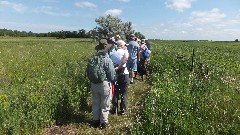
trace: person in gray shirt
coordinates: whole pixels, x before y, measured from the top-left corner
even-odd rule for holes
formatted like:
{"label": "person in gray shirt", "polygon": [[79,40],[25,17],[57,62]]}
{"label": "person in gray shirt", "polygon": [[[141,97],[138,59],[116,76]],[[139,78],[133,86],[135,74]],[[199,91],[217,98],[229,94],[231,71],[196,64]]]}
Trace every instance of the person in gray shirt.
{"label": "person in gray shirt", "polygon": [[137,62],[138,58],[137,60],[139,50],[140,50],[139,44],[135,41],[136,37],[134,34],[131,34],[130,37],[130,42],[128,44],[127,48],[129,55],[129,57],[127,63],[127,67],[129,71],[130,78],[128,79],[130,79],[130,83],[133,84],[133,79],[135,76],[135,72],[137,72]]}
{"label": "person in gray shirt", "polygon": [[93,125],[95,128],[100,127],[98,128],[103,129],[107,127],[108,125],[108,118],[110,107],[111,100],[112,96],[112,86],[111,84],[114,80],[115,82],[116,74],[112,60],[110,59],[108,54],[107,53],[108,50],[111,46],[112,45],[108,43],[106,39],[101,39],[99,42],[99,46],[98,44],[95,48],[98,52],[97,51],[97,55],[102,55],[103,59],[104,58],[102,62],[104,71],[105,71],[106,77],[103,82],[95,83],[91,82],[92,97],[92,101],[93,121]]}

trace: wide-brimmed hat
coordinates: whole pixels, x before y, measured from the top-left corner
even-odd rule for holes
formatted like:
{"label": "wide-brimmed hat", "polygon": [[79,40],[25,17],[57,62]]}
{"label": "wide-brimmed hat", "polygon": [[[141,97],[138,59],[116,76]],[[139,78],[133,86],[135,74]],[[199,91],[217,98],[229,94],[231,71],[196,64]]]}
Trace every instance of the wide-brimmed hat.
{"label": "wide-brimmed hat", "polygon": [[118,48],[120,48],[125,45],[129,45],[125,43],[127,42],[122,41],[124,40],[120,40],[116,42],[118,43],[117,44]]}
{"label": "wide-brimmed hat", "polygon": [[100,43],[95,47],[95,50],[105,50],[105,51],[109,49],[112,45],[113,44],[109,44],[107,40],[108,39],[102,39],[98,42]]}

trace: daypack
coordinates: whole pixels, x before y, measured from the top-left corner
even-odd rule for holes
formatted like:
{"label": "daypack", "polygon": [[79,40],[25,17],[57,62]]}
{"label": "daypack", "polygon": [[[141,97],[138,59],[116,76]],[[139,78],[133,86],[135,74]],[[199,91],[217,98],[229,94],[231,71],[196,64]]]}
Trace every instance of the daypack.
{"label": "daypack", "polygon": [[149,58],[149,51],[147,47],[146,47],[144,51],[143,52],[143,57],[145,58]]}
{"label": "daypack", "polygon": [[87,66],[86,73],[88,78],[91,82],[96,84],[97,83],[103,82],[106,78],[106,74],[103,66],[104,62],[103,61],[105,57],[101,55],[96,55],[91,58],[90,59]]}

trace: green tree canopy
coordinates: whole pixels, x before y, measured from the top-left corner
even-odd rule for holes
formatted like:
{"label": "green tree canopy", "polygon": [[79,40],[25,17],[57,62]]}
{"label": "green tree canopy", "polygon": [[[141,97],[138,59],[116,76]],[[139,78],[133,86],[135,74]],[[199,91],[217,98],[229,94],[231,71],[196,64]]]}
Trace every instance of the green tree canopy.
{"label": "green tree canopy", "polygon": [[103,38],[112,37],[116,35],[122,35],[120,36],[124,39],[127,38],[130,34],[134,33],[134,31],[132,27],[132,23],[130,22],[123,22],[120,18],[116,17],[113,16],[109,14],[110,15],[104,16],[100,16],[99,18],[95,19],[95,23],[96,22],[98,26],[96,28],[97,35],[99,38]]}

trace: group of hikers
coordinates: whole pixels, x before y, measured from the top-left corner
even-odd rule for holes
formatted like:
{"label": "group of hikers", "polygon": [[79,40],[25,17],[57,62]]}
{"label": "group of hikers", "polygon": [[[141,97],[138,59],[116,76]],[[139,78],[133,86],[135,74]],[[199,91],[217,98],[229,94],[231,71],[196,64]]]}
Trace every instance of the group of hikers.
{"label": "group of hikers", "polygon": [[[93,127],[97,128],[104,129],[108,126],[108,118],[109,112],[116,115],[119,111],[121,115],[124,115],[126,111],[128,86],[134,83],[136,77],[137,71],[143,81],[143,75],[148,76],[147,69],[148,64],[150,59],[150,43],[145,39],[140,40],[133,34],[131,34],[128,44],[118,35],[114,37],[100,39],[98,44],[95,48],[97,55],[93,56],[89,61],[86,72],[89,79],[91,83],[92,99],[93,125]],[[120,107],[118,107],[118,102],[120,99]],[[120,111],[117,110],[120,109]]]}

